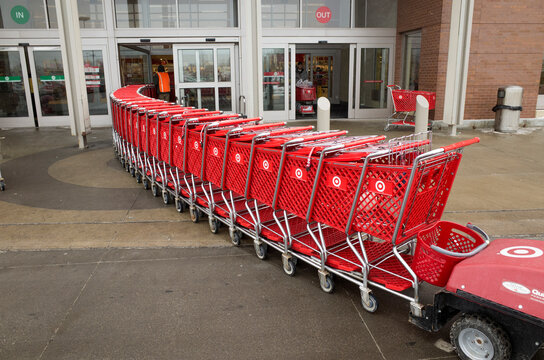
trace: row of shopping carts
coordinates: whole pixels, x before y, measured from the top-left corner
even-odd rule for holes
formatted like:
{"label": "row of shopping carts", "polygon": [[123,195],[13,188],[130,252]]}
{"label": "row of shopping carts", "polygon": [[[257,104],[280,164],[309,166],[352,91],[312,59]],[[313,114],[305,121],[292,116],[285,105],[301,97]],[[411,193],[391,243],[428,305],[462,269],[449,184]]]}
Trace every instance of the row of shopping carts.
{"label": "row of shopping carts", "polygon": [[422,278],[439,286],[442,264],[431,265],[419,256],[414,256],[418,233],[440,222],[465,146],[478,142],[477,138],[431,150],[431,132],[387,140],[384,136],[348,136],[346,131],[315,131],[309,126],[287,127],[284,122],[262,123],[260,118],[245,118],[239,115],[180,106],[148,97],[150,89],[145,86],[126,86],[111,94],[114,148],[123,166],[156,197],[161,196],[165,204],[173,202],[180,213],[187,208],[194,223],[207,216],[211,232],[217,233],[221,226],[227,227],[232,243],[238,246],[244,235],[252,239],[257,257],[264,260],[270,248],[281,252],[284,272],[292,277],[300,260],[317,269],[321,287],[324,292],[333,292],[335,275],[359,286],[364,310],[375,312],[379,304],[369,286],[382,289],[408,300],[415,315],[420,314],[419,285]]}

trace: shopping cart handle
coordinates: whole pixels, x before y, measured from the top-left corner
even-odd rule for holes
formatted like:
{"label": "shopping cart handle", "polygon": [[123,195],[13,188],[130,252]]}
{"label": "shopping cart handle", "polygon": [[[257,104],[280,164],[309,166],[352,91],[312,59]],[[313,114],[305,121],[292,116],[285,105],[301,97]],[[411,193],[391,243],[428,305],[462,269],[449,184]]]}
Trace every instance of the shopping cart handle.
{"label": "shopping cart handle", "polygon": [[474,138],[467,140],[461,141],[441,148],[445,151],[443,152],[447,152],[456,149],[468,146],[472,144],[480,142],[480,140],[478,137],[474,137]]}
{"label": "shopping cart handle", "polygon": [[488,244],[490,241],[488,234],[478,227],[470,223],[467,223],[466,227],[480,234],[484,239]]}
{"label": "shopping cart handle", "polygon": [[459,253],[446,250],[435,245],[431,245],[430,247],[435,251],[442,254],[454,257],[461,258],[467,258],[473,256],[478,253],[482,250],[487,247],[488,244],[489,243],[485,242],[480,245],[471,251],[467,253]]}

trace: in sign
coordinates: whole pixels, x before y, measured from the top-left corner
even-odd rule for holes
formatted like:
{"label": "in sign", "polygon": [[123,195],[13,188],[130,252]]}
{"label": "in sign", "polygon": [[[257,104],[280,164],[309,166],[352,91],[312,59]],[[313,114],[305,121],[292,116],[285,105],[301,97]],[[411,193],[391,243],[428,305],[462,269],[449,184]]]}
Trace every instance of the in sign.
{"label": "in sign", "polygon": [[330,8],[326,7],[327,6],[323,6],[319,8],[318,8],[315,15],[318,22],[323,23],[327,23],[331,20],[331,16],[332,16]]}

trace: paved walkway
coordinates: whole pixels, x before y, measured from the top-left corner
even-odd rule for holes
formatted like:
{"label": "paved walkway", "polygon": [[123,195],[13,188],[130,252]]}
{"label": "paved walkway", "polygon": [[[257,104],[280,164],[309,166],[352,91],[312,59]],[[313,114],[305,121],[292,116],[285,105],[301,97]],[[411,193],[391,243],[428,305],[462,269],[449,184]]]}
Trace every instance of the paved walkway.
{"label": "paved walkway", "polygon": [[[97,129],[89,136],[90,148],[84,151],[78,150],[67,129],[48,129],[0,130],[0,166],[8,187],[0,196],[0,359],[118,358],[279,359],[283,358],[454,359],[447,346],[448,329],[431,335],[407,323],[408,305],[404,300],[376,291],[381,306],[377,314],[368,314],[361,309],[359,294],[354,285],[338,280],[334,296],[322,292],[314,269],[300,264],[294,279],[284,275],[279,254],[272,252],[268,261],[258,261],[248,240],[239,248],[232,248],[226,230],[212,236],[206,222],[192,225],[187,214],[181,214],[154,198],[121,169],[113,154],[110,129]],[[456,139],[437,134],[433,140],[437,146],[480,135],[482,142],[467,149],[443,218],[461,223],[469,221],[481,226],[493,237],[526,237],[544,239],[544,189],[540,184],[544,174],[544,129],[526,129],[522,134],[510,135],[478,131],[465,131]],[[383,134],[381,123],[333,122],[332,128],[348,128],[352,134]],[[387,132],[388,137],[407,134],[406,129]],[[428,298],[434,290],[428,285],[423,291]],[[542,350],[536,359],[544,359]]]}

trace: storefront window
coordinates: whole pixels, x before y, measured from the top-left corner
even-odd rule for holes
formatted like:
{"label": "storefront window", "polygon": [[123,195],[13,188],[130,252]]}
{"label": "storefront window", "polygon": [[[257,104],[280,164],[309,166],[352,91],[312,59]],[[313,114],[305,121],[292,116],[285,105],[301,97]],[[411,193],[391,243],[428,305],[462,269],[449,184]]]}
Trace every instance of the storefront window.
{"label": "storefront window", "polygon": [[2,0],[0,3],[0,28],[5,29],[42,29],[46,28],[46,15],[43,1],[27,0]]}
{"label": "storefront window", "polygon": [[79,23],[81,29],[90,28],[104,28],[104,22],[103,5],[102,0],[78,0]]}
{"label": "storefront window", "polygon": [[83,50],[83,57],[86,83],[89,111],[89,115],[108,115],[107,103],[107,99],[105,83],[104,67],[102,51],[98,50]]}
{"label": "storefront window", "polygon": [[262,52],[263,60],[263,109],[266,111],[285,110],[285,58],[285,52],[283,48],[263,48]]}
{"label": "storefront window", "polygon": [[178,0],[179,4],[179,16],[181,28],[213,28],[238,27],[238,4],[237,0]]}
{"label": "storefront window", "polygon": [[302,0],[302,27],[309,27],[314,28],[318,27],[335,28],[350,28],[351,6],[351,0],[322,0],[317,3],[312,0]]}
{"label": "storefront window", "polygon": [[421,31],[409,33],[404,35],[403,46],[404,46],[403,63],[403,80],[402,87],[411,90],[418,90],[419,86],[419,71],[420,61],[421,39]]}
{"label": "storefront window", "polygon": [[119,45],[119,58],[121,74],[121,82],[122,86],[134,84],[148,84],[152,83],[152,80],[150,72],[151,62],[149,51],[133,46],[125,46]]}
{"label": "storefront window", "polygon": [[176,26],[175,0],[115,0],[116,23],[118,28],[172,28]]}
{"label": "storefront window", "polygon": [[262,28],[294,28],[299,27],[299,0],[262,0],[261,8],[262,10]]}
{"label": "storefront window", "polygon": [[397,12],[397,0],[355,0],[355,27],[371,27],[392,28],[396,28]]}

